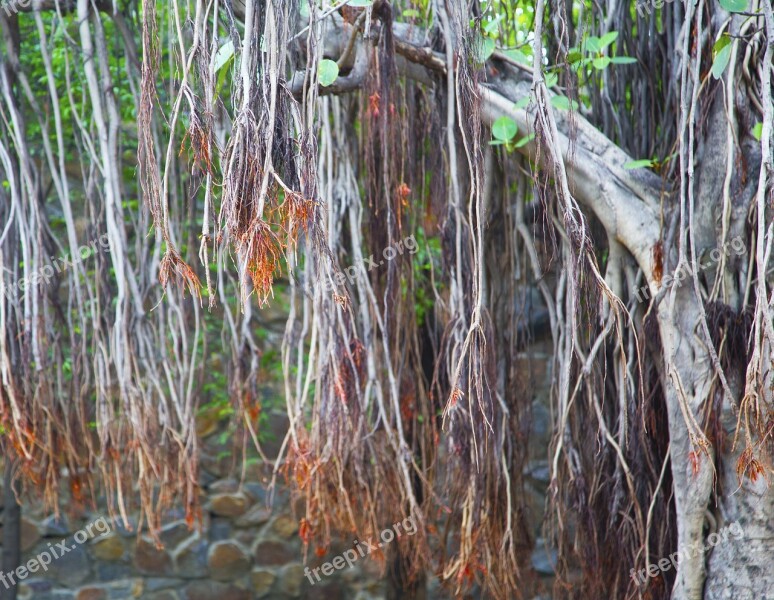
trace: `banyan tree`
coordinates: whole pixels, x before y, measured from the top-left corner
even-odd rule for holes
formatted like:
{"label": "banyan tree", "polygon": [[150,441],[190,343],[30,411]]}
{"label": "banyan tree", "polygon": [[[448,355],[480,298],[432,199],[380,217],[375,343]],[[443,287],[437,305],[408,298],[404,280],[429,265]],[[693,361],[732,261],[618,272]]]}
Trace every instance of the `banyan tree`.
{"label": "banyan tree", "polygon": [[[523,480],[532,396],[518,360],[535,328],[528,307],[540,305],[553,343],[551,405],[553,443],[544,452],[551,470],[545,536],[558,549],[556,598],[765,598],[774,587],[772,509],[774,282],[773,58],[774,10],[769,0],[580,1],[541,0],[286,0],[8,0],[0,10],[0,273],[0,446],[24,490],[55,510],[64,497],[86,502],[103,496],[114,518],[140,509],[143,529],[156,533],[168,508],[182,505],[192,527],[200,518],[196,416],[204,384],[223,373],[240,447],[259,445],[260,361],[267,344],[256,335],[256,320],[270,304],[284,304],[288,320],[279,353],[290,429],[270,467],[275,485],[289,485],[302,508],[300,534],[309,553],[323,552],[337,536],[368,537],[411,514],[420,525],[417,535],[402,537],[386,560],[405,597],[420,593],[427,575],[437,576],[453,595],[476,589],[493,598],[527,597],[534,580],[529,558],[534,542],[525,505]],[[744,532],[709,551],[685,552],[676,568],[643,580],[631,575],[680,549],[704,547],[707,536],[736,521]]]}

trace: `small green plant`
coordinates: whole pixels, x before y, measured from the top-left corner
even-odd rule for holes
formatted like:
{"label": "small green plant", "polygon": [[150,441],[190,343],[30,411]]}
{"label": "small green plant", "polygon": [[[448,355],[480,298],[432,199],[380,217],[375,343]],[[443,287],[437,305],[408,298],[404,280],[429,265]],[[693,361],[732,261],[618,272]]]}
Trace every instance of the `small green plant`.
{"label": "small green plant", "polygon": [[640,159],[628,162],[623,165],[625,169],[632,170],[642,168],[650,168],[658,171],[667,163],[678,154],[674,153],[661,160],[657,158],[645,159]]}
{"label": "small green plant", "polygon": [[[524,136],[520,139],[516,140],[516,136],[518,132],[518,127],[515,121],[510,117],[506,116],[502,116],[495,121],[492,126],[492,134],[493,138],[490,142],[491,145],[504,145],[507,151],[511,151],[522,147],[534,139],[536,135],[532,134]],[[517,103],[516,108],[522,108],[521,103]]]}
{"label": "small green plant", "polygon": [[619,35],[617,31],[611,31],[601,37],[591,36],[586,37],[580,49],[574,47],[569,50],[567,59],[569,64],[580,71],[589,68],[599,71],[606,69],[611,64],[632,64],[637,62],[636,58],[625,56],[608,56],[608,49],[617,39]]}
{"label": "small green plant", "polygon": [[656,159],[640,159],[638,160],[630,161],[624,164],[624,168],[628,170],[632,170],[642,168],[653,168],[656,164]]}
{"label": "small green plant", "polygon": [[499,144],[506,144],[512,140],[518,132],[518,128],[517,125],[513,119],[507,116],[501,116],[492,124],[492,134],[494,139],[491,143],[494,145]]}
{"label": "small green plant", "polygon": [[433,283],[431,275],[433,271],[440,273],[442,251],[440,237],[428,237],[423,228],[419,227],[416,234],[418,251],[413,258],[414,302],[417,324],[421,327],[425,322],[427,314],[431,312],[435,303],[435,295],[433,291]]}

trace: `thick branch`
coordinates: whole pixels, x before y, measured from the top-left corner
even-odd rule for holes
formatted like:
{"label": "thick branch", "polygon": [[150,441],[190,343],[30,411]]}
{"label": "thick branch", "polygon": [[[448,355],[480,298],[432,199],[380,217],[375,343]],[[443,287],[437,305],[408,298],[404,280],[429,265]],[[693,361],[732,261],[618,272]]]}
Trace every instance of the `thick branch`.
{"label": "thick branch", "polygon": [[[581,203],[593,211],[608,233],[632,253],[649,281],[653,280],[653,248],[660,237],[660,220],[659,215],[661,178],[646,169],[626,170],[622,166],[633,159],[578,113],[572,114],[556,109],[556,118],[562,154],[571,182],[571,191]],[[513,67],[495,56],[492,60],[499,61],[497,72],[507,74],[480,86],[483,119],[489,125],[505,114],[514,120],[523,134],[532,133],[535,110],[514,108],[515,102],[531,95],[529,73]],[[446,64],[441,55],[428,48],[417,45],[416,40],[425,39],[416,28],[409,30],[401,23],[394,26],[397,65],[404,76],[426,83],[446,74]],[[349,92],[360,87],[365,78],[362,66],[328,87],[319,89],[321,94]],[[331,32],[325,39],[325,54],[335,60],[344,50],[349,39]],[[534,160],[538,158],[537,144],[534,140],[518,150]],[[300,88],[297,84],[303,75],[297,73],[290,88],[297,94]],[[366,56],[365,42],[360,40],[356,51],[358,56]]]}
{"label": "thick branch", "polygon": [[[574,145],[567,134],[570,129],[567,112],[557,110],[556,120],[559,131],[561,151],[570,180],[571,192],[578,200],[593,211],[608,233],[631,252],[648,278],[652,279],[652,249],[659,238],[659,178],[646,170],[628,171],[622,166],[632,159],[581,116],[573,115],[572,129]],[[514,103],[530,94],[530,85],[524,81],[509,87],[518,91],[510,98],[490,88],[481,86],[483,117],[489,126],[498,118],[505,115],[513,119],[523,134],[533,133],[534,110],[514,108]],[[538,157],[537,141],[533,140],[518,150],[534,160]],[[546,159],[542,153],[539,158]]]}

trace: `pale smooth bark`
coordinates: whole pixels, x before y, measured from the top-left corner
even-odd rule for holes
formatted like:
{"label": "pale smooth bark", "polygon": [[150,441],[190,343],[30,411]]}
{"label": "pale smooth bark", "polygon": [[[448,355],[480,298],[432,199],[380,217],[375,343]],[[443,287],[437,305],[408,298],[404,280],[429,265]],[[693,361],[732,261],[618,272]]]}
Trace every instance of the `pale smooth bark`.
{"label": "pale smooth bark", "polygon": [[[676,600],[694,600],[704,597],[713,598],[749,597],[764,598],[774,586],[774,574],[769,566],[774,558],[774,527],[766,522],[772,508],[772,495],[757,489],[751,496],[735,490],[737,453],[728,451],[718,459],[722,467],[724,496],[720,508],[726,514],[718,521],[708,511],[715,475],[713,448],[697,452],[689,423],[700,423],[716,373],[699,325],[703,309],[690,284],[667,290],[657,307],[658,323],[663,349],[660,368],[668,408],[671,470],[673,474],[678,536],[677,548],[688,556],[678,566],[672,597]],[[573,196],[600,220],[610,238],[619,242],[633,257],[644,273],[647,283],[663,291],[654,279],[653,247],[661,240],[661,178],[646,169],[627,170],[622,166],[633,159],[580,115],[555,109],[561,151]],[[534,120],[533,108],[515,108],[515,103],[531,94],[528,69],[518,68],[526,73],[502,69],[500,78],[480,86],[483,119],[489,124],[505,114],[515,120],[521,135],[532,132]],[[443,73],[442,56],[415,48],[409,39],[398,37],[399,67],[406,76],[424,83],[432,80],[432,71]],[[703,165],[705,189],[698,189],[697,197],[715,197],[713,186],[706,183],[707,174],[725,171],[725,155],[709,140],[713,155],[707,155]],[[738,519],[745,533],[740,537],[728,536],[722,544],[705,553],[707,534]],[[361,65],[355,77],[344,78],[320,93],[345,93],[359,88],[364,78]],[[714,212],[703,210],[705,219],[698,225],[710,248],[715,240],[712,224]],[[348,39],[326,36],[326,54],[335,57]],[[535,159],[536,146],[534,140],[518,150]],[[735,420],[726,406],[727,429],[732,440]],[[743,563],[743,576],[735,577],[740,564],[736,557]],[[413,40],[422,38],[414,31]]]}
{"label": "pale smooth bark", "polygon": [[[706,343],[699,330],[703,304],[688,284],[667,292],[656,309],[663,352],[660,368],[669,414],[670,453],[677,515],[678,551],[707,545],[706,533],[738,521],[744,535],[728,538],[708,552],[691,553],[679,566],[673,597],[680,600],[702,598],[765,598],[774,587],[774,527],[770,521],[774,500],[762,481],[739,485],[735,466],[741,447],[731,452],[730,445],[717,461],[722,472],[714,473],[712,450],[690,457],[696,451],[690,435],[690,421],[701,421],[701,411],[707,402],[715,374]],[[636,261],[649,283],[654,283],[653,247],[661,240],[661,178],[644,169],[626,170],[623,166],[631,158],[580,115],[555,110],[560,149],[573,196],[600,220],[610,239],[618,242]],[[522,134],[532,132],[534,111],[515,108],[515,103],[531,93],[529,73],[504,67],[499,78],[479,86],[483,118],[489,124],[504,114],[515,120]],[[410,40],[400,26],[396,26],[398,57],[396,65],[405,75],[428,84],[446,68],[443,57],[414,45],[423,37],[415,30]],[[86,75],[95,110],[104,172],[117,173],[113,149],[114,133],[106,129],[103,103],[96,71],[89,60]],[[321,93],[343,93],[360,88],[365,80],[365,44],[359,41],[355,47],[352,72]],[[81,38],[88,55],[94,57],[88,20],[89,2],[61,2],[60,10],[79,9]],[[336,59],[349,42],[350,30],[340,27],[326,36],[326,54]],[[706,172],[726,172],[727,157],[722,146],[712,145],[713,156],[706,151],[701,168]],[[720,519],[706,519],[715,475],[721,484]],[[130,306],[129,298],[137,296],[133,285],[125,283],[133,274],[119,275],[119,305]],[[700,233],[714,241],[714,212],[706,203]],[[711,182],[699,176],[698,198],[717,198],[722,196]],[[729,439],[733,439],[737,419],[727,406],[722,418]],[[109,211],[111,237],[120,242],[120,226]],[[105,186],[111,204],[119,194],[116,185]],[[534,141],[518,151],[536,158]],[[709,127],[707,136],[725,132],[725,128]],[[41,2],[37,8],[53,8],[54,2]],[[116,330],[123,324],[123,315],[117,312]],[[295,93],[302,78],[292,81],[290,87]],[[105,11],[108,3],[98,2],[98,7]],[[747,211],[740,211],[743,220]]]}

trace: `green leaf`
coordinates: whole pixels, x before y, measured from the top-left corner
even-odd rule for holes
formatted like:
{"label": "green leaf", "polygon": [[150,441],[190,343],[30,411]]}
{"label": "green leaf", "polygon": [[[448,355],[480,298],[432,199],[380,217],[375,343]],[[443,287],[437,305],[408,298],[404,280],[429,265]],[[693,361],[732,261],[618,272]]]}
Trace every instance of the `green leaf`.
{"label": "green leaf", "polygon": [[729,12],[742,12],[747,10],[748,3],[747,0],[718,0],[722,8]]}
{"label": "green leaf", "polygon": [[310,16],[309,5],[307,1],[303,0],[301,0],[299,7],[299,13],[302,18],[306,19]]}
{"label": "green leaf", "polygon": [[600,38],[595,36],[589,36],[586,40],[586,50],[592,53],[596,53],[600,51],[602,47]]}
{"label": "green leaf", "polygon": [[216,53],[215,58],[215,71],[216,73],[233,57],[234,53],[234,48],[233,41],[229,40],[220,47]]}
{"label": "green leaf", "polygon": [[503,116],[495,120],[492,126],[492,134],[495,139],[503,142],[507,142],[514,138],[518,131],[517,125],[514,120],[507,116]]}
{"label": "green leaf", "polygon": [[567,58],[568,64],[573,65],[581,61],[583,57],[582,53],[575,48],[568,53]]}
{"label": "green leaf", "polygon": [[610,58],[606,56],[602,56],[594,59],[593,64],[594,68],[598,70],[602,70],[606,68],[612,62]]}
{"label": "green leaf", "polygon": [[502,51],[504,55],[521,64],[530,65],[532,61],[530,57],[526,54],[520,50],[516,49],[509,49]]}
{"label": "green leaf", "polygon": [[648,168],[654,166],[654,161],[651,159],[641,159],[639,160],[631,161],[624,164],[623,167],[628,170],[631,170],[641,168]]}
{"label": "green leaf", "polygon": [[558,84],[558,76],[554,73],[547,73],[545,79],[545,84],[547,88],[550,88]]}
{"label": "green leaf", "polygon": [[487,23],[483,27],[483,29],[487,34],[492,35],[498,32],[498,26],[501,19],[503,15],[498,15],[495,19]]}
{"label": "green leaf", "polygon": [[762,133],[763,123],[761,122],[757,122],[755,126],[753,127],[752,132],[753,137],[758,141],[760,141],[762,137]]}
{"label": "green leaf", "polygon": [[[226,68],[222,68],[218,75],[218,78],[216,84],[216,97],[219,97],[223,89],[229,74],[229,70]],[[230,61],[234,61],[234,57],[232,54],[231,58],[226,61],[226,65]]]}
{"label": "green leaf", "polygon": [[338,65],[335,61],[327,59],[322,59],[318,68],[318,80],[321,86],[326,87],[332,84],[337,79],[339,71]]}
{"label": "green leaf", "polygon": [[712,76],[716,79],[720,78],[728,65],[731,55],[732,46],[730,44],[724,46],[716,55],[713,62],[711,70]]}
{"label": "green leaf", "polygon": [[638,62],[636,58],[632,57],[624,56],[611,57],[611,62],[614,64],[634,64]]}
{"label": "green leaf", "polygon": [[603,49],[613,43],[617,39],[618,35],[618,31],[611,31],[604,35],[600,40],[600,49]]}
{"label": "green leaf", "polygon": [[477,48],[476,58],[479,63],[485,63],[493,53],[495,49],[495,42],[491,38],[487,38],[481,37],[479,41],[480,42]]}
{"label": "green leaf", "polygon": [[727,33],[723,33],[713,46],[713,56],[717,54],[721,50],[725,47],[729,45],[732,41],[730,37]]}
{"label": "green leaf", "polygon": [[418,18],[420,15],[419,11],[415,9],[407,9],[402,11],[402,16],[405,18]]}
{"label": "green leaf", "polygon": [[[557,95],[550,98],[552,106],[564,110],[570,110],[571,105],[571,101],[565,96],[561,95]],[[573,110],[578,110],[578,105],[576,101],[572,101],[572,106]]]}
{"label": "green leaf", "polygon": [[535,139],[535,135],[534,133],[524,137],[515,143],[514,148],[520,148]]}
{"label": "green leaf", "polygon": [[519,100],[514,106],[515,109],[522,109],[526,108],[529,104],[530,100],[530,96],[525,96],[525,97]]}

